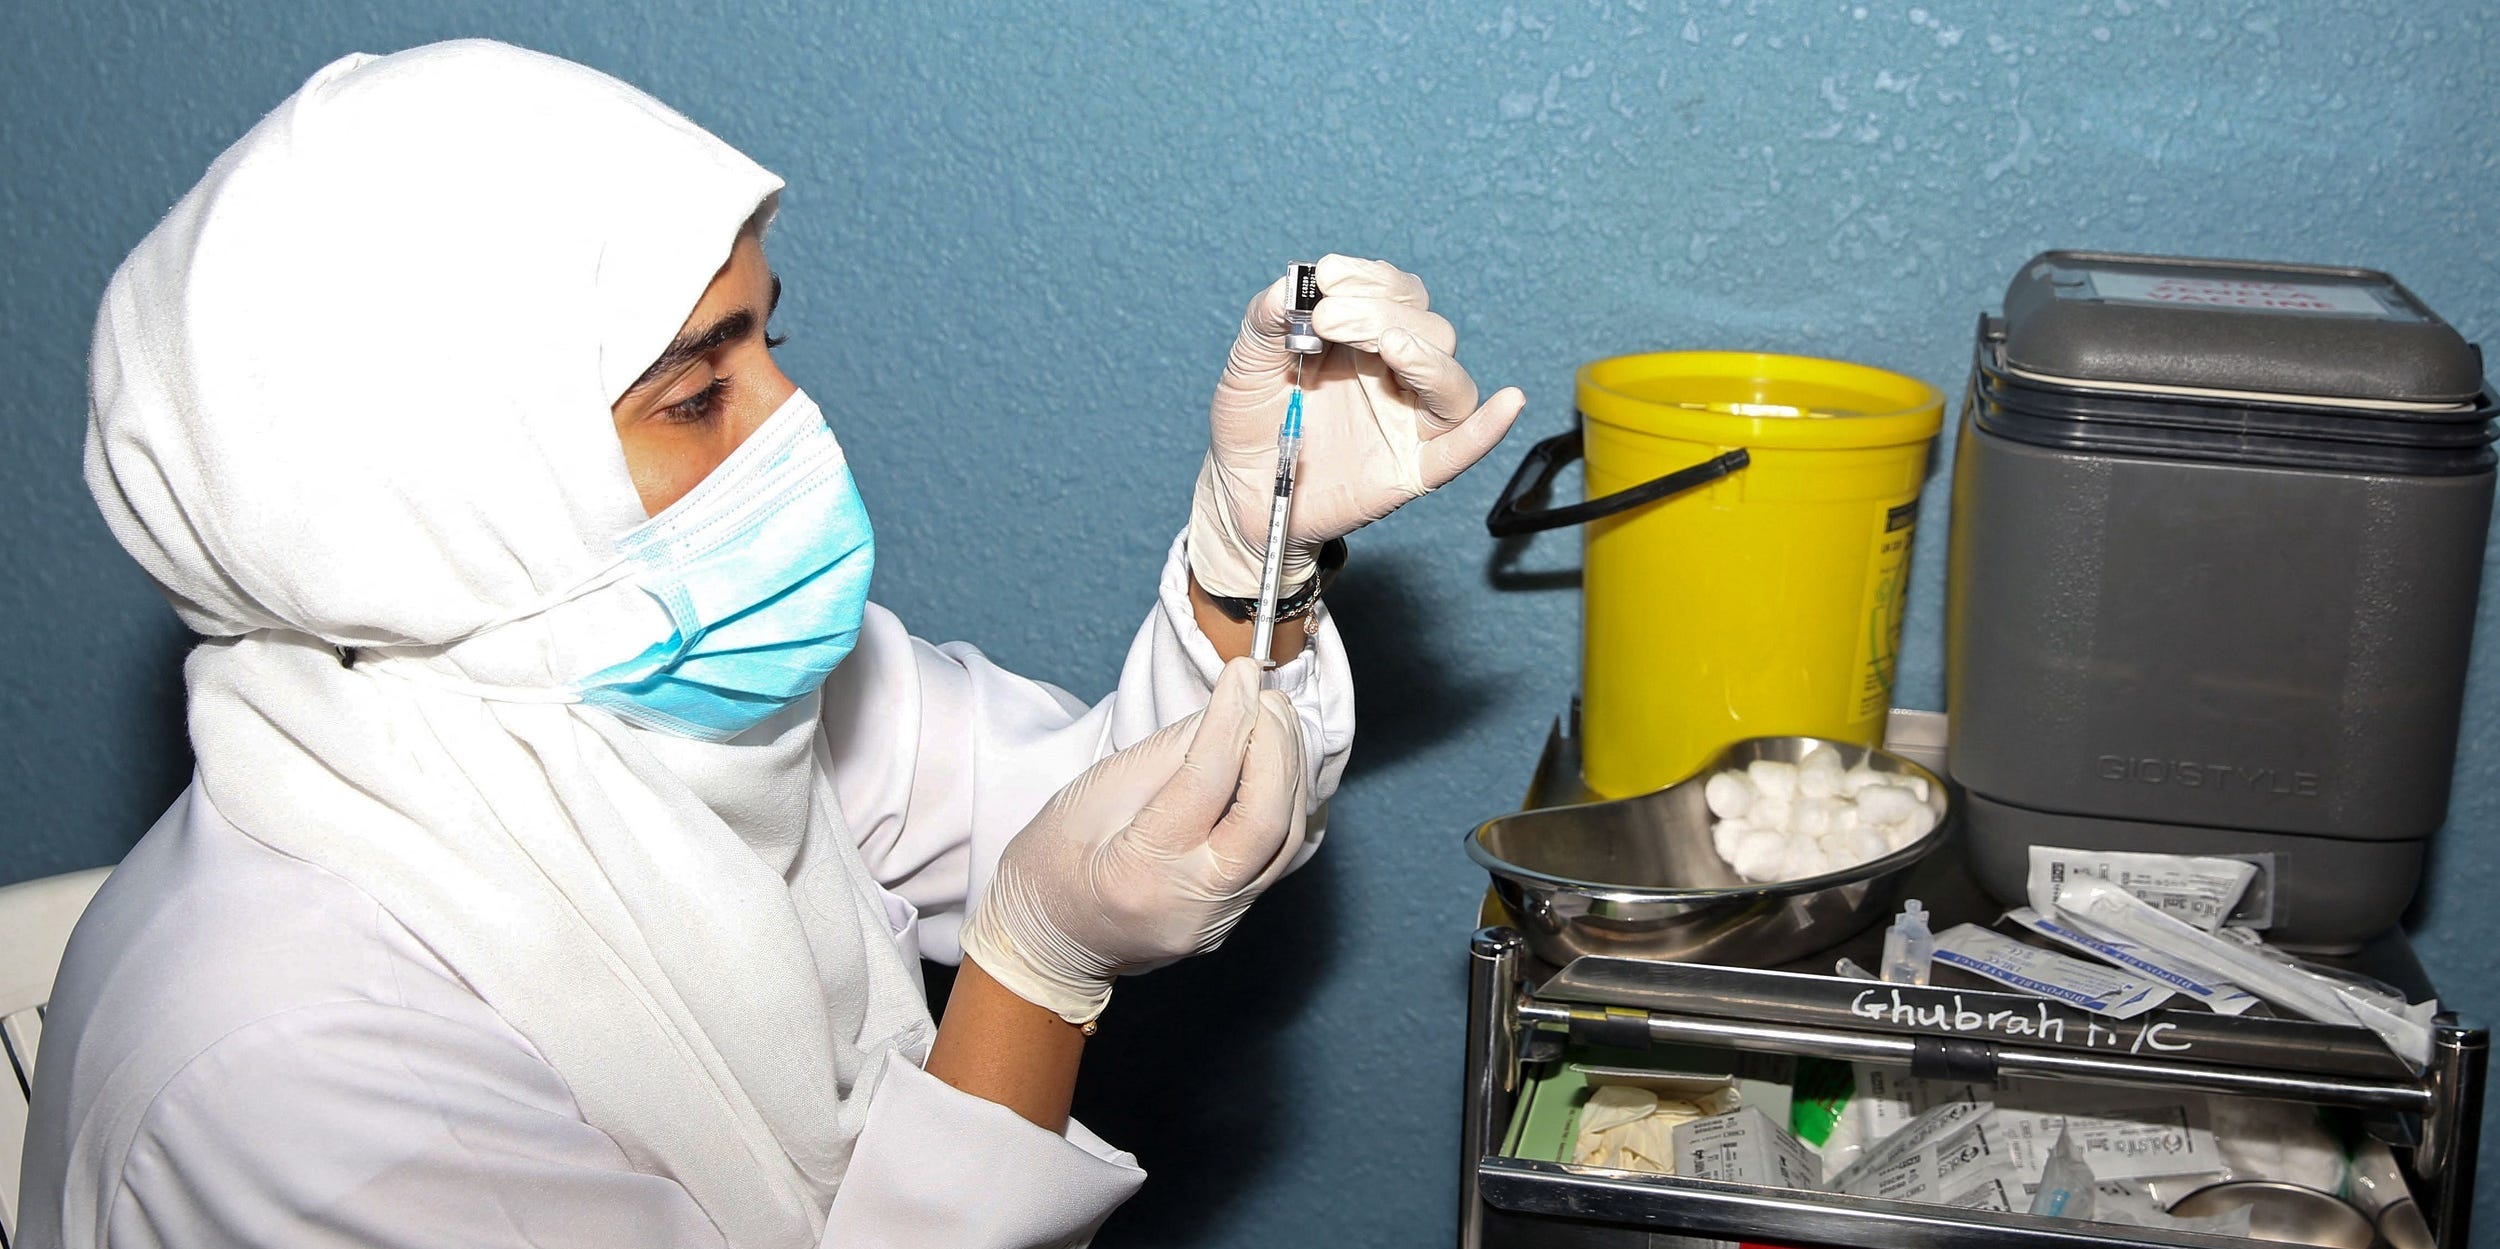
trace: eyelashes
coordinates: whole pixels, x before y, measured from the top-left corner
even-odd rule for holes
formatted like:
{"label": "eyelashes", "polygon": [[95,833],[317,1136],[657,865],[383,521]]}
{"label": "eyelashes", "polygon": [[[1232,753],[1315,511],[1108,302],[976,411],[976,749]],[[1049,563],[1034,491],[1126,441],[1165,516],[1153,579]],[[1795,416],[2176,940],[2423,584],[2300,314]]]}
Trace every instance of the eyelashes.
{"label": "eyelashes", "polygon": [[[732,375],[720,374],[714,376],[709,384],[692,396],[661,409],[658,413],[662,419],[673,424],[689,424],[709,421],[717,418],[732,388]],[[766,334],[762,341],[768,349],[778,348],[788,341],[788,336]]]}
{"label": "eyelashes", "polygon": [[694,423],[708,421],[717,417],[730,388],[731,378],[719,374],[705,388],[684,400],[661,409],[662,418],[671,423]]}

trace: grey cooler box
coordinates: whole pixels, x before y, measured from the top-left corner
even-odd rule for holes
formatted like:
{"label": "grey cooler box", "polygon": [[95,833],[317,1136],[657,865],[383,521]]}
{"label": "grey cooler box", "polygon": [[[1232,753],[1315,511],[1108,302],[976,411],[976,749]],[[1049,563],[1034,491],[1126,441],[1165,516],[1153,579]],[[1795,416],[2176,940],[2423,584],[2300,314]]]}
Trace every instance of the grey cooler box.
{"label": "grey cooler box", "polygon": [[2244,913],[2282,943],[2348,948],[2395,924],[2416,890],[2427,840],[2444,822],[2493,487],[2492,409],[2478,351],[2386,274],[2360,270],[2051,251],[2027,264],[2008,289],[2005,317],[1983,320],[1954,463],[1948,601],[1949,771],[1961,787],[1974,864],[1988,891],[2009,904],[2022,901],[2031,845],[2236,855],[2265,864],[2264,890]]}

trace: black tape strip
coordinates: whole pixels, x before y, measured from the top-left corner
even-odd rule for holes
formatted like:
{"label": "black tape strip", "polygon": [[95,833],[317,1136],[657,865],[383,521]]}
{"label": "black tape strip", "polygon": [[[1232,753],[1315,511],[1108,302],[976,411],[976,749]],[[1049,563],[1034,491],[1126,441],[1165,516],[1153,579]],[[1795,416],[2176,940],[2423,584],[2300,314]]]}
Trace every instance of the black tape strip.
{"label": "black tape strip", "polygon": [[1586,1044],[1616,1048],[1644,1050],[1650,1047],[1650,1036],[1647,1015],[1643,1012],[1607,1008],[1602,1010],[1590,1009],[1572,1011],[1570,1031],[1574,1040]]}
{"label": "black tape strip", "polygon": [[1966,1038],[1924,1037],[1915,1038],[1910,1071],[1916,1078],[1960,1082],[1994,1082],[1999,1072],[1994,1044]]}

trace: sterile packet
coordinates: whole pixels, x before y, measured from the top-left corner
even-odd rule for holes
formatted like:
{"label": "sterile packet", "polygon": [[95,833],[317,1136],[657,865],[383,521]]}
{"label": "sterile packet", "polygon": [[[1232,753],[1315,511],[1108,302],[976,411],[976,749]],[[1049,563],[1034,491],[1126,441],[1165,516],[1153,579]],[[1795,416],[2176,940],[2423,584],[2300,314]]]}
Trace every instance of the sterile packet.
{"label": "sterile packet", "polygon": [[2113,884],[2158,910],[2211,932],[2229,919],[2258,872],[2256,865],[2241,860],[2210,857],[2070,849],[2034,845],[2030,849],[2027,895],[2035,911],[2054,914],[2060,894],[2088,880]]}
{"label": "sterile packet", "polygon": [[2267,943],[2259,932],[2235,925],[2229,925],[2215,931],[2216,936],[2236,943],[2274,962],[2327,982],[2385,1010],[2400,1012],[2411,1009],[2403,994],[2393,986],[2372,977],[2310,961]]}
{"label": "sterile packet", "polygon": [[1906,1067],[1858,1063],[1852,1067],[1857,1091],[1852,1103],[1862,1116],[1867,1142],[1881,1142],[1907,1127],[1919,1116],[1939,1106],[1956,1102],[1987,1102],[1992,1089],[1982,1084],[1922,1079],[1912,1076]]}
{"label": "sterile packet", "polygon": [[1992,1127],[1990,1114],[1982,1112],[1960,1118],[1949,1130],[1928,1136],[1916,1149],[1885,1149],[1882,1156],[1835,1179],[1834,1188],[1854,1195],[1893,1200],[1930,1202],[1968,1209],[2011,1210],[2021,1203],[2021,1186]]}
{"label": "sterile packet", "polygon": [[1951,1101],[1940,1104],[1917,1116],[1904,1128],[1883,1138],[1872,1140],[1858,1160],[1832,1176],[1831,1188],[1843,1191],[1933,1145],[1967,1125],[1984,1117],[1993,1109],[1993,1103],[1986,1101]]}
{"label": "sterile packet", "polygon": [[2115,885],[2096,880],[2066,887],[2060,909],[2073,926],[2093,936],[2128,941],[2170,959],[2206,967],[2272,1003],[2322,1022],[2367,1027],[2416,1070],[2426,1068],[2430,1051],[2430,1021],[2437,1008],[2435,1000],[2394,1009],[2345,985],[2278,961],[2238,941],[2207,932],[2151,906]]}
{"label": "sterile packet", "polygon": [[2041,1183],[2056,1141],[2064,1133],[2100,1180],[2138,1180],[2192,1176],[2219,1178],[2228,1168],[2211,1127],[2212,1112],[2206,1098],[2196,1094],[2096,1088],[2063,1090],[2039,1108],[2017,1109],[1999,1099],[1990,1121],[2007,1160],[2025,1189]]}
{"label": "sterile packet", "polygon": [[1967,922],[1936,936],[1934,961],[1956,967],[2005,985],[2116,1018],[2128,1019],[2160,1006],[2174,994],[2170,987],[2098,964],[2085,962],[2009,938]]}
{"label": "sterile packet", "polygon": [[2021,1190],[2010,1167],[1987,1151],[1978,1124],[1972,1124],[1965,1134],[1905,1155],[1854,1177],[1845,1191],[1851,1195],[1890,1200],[1927,1202],[1967,1209],[2010,1211],[2021,1201]]}
{"label": "sterile packet", "polygon": [[1744,1108],[1678,1125],[1673,1131],[1674,1169],[1678,1175],[1762,1186],[1817,1190],[1823,1186],[1823,1165],[1810,1149],[1756,1107]]}
{"label": "sterile packet", "polygon": [[2009,910],[2006,919],[2059,943],[2160,982],[2222,1014],[2238,1016],[2255,1006],[2260,999],[2192,964],[2162,960],[2140,946],[2121,940],[2096,938],[2067,925],[2062,917],[2052,920],[2031,907]]}
{"label": "sterile packet", "polygon": [[1818,1131],[1800,1130],[1799,1136],[1818,1149],[1828,1173],[1836,1173],[1857,1161],[1868,1145],[1882,1141],[1934,1106],[1953,1101],[1976,1101],[1986,1097],[1989,1089],[1980,1085],[1916,1079],[1905,1067],[1865,1064],[1838,1064],[1838,1076],[1825,1078],[1837,1084],[1837,1089],[1818,1089],[1823,1117],[1811,1125]]}
{"label": "sterile packet", "polygon": [[[1946,1101],[1917,1117],[1907,1128],[1867,1149],[1856,1163],[1833,1174],[1832,1188],[1856,1195],[1938,1203],[1970,1209],[2025,1210],[2048,1169],[2054,1141],[2064,1132],[2087,1165],[2124,1179],[2156,1175],[2194,1188],[2228,1173],[2206,1121],[2205,1099],[2192,1095],[2094,1089],[2087,1092],[2019,1082],[1996,1098],[2046,1099],[2027,1109],[2000,1101]],[[2088,1114],[2061,1105],[2091,1106]]]}

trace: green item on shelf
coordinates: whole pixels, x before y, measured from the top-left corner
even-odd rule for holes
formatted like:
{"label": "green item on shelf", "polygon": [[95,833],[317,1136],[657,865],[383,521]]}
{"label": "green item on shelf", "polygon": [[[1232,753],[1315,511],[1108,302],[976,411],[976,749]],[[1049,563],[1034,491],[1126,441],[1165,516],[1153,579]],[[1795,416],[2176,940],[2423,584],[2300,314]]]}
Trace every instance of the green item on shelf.
{"label": "green item on shelf", "polygon": [[1855,1092],[1854,1074],[1850,1063],[1808,1056],[1797,1059],[1789,1118],[1789,1129],[1800,1139],[1818,1149],[1828,1141]]}

